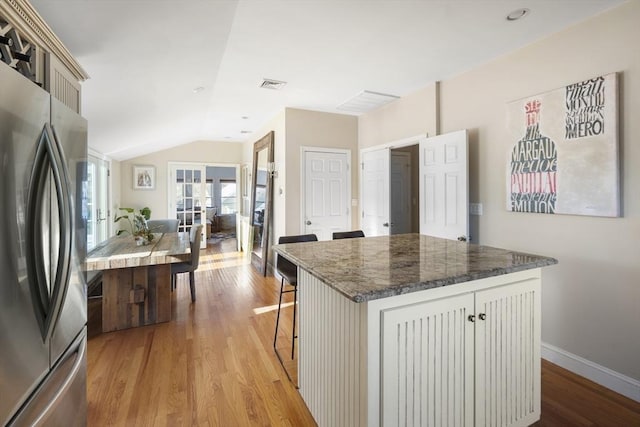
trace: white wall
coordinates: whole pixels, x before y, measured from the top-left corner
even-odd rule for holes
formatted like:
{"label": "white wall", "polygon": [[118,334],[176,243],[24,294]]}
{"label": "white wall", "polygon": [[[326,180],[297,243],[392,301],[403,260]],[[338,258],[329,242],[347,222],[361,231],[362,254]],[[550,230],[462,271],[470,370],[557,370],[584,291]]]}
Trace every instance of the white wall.
{"label": "white wall", "polygon": [[[633,379],[640,380],[640,200],[637,190],[640,182],[640,58],[637,43],[640,38],[640,2],[633,1],[469,72],[441,83],[439,99],[441,133],[464,129],[470,130],[470,200],[483,203],[484,215],[476,218],[479,243],[557,257],[559,265],[543,269],[542,336],[544,342]],[[623,190],[623,218],[607,218],[506,212],[506,156],[514,143],[507,132],[505,107],[508,102],[610,72],[620,72],[620,144]],[[375,145],[367,135],[411,136],[425,121],[421,114],[415,114],[399,129],[384,112],[377,111],[360,119],[360,147]],[[393,107],[398,110],[406,100],[402,99]],[[431,105],[431,97],[425,92],[425,103]],[[381,131],[379,127],[392,130]]]}

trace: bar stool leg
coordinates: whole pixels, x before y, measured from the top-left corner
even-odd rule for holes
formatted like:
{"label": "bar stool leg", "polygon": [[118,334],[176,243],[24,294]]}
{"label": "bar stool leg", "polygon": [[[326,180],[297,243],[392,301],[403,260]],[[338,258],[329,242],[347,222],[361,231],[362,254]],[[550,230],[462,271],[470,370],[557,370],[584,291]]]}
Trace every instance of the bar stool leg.
{"label": "bar stool leg", "polygon": [[273,346],[276,351],[277,351],[276,347],[278,330],[281,307],[284,282],[284,276],[281,281],[281,285],[280,289],[279,300],[277,315],[275,331],[274,338]]}
{"label": "bar stool leg", "polygon": [[294,287],[294,291],[293,312],[293,322],[292,343],[291,358],[293,361],[294,357],[295,339],[297,338],[296,335],[296,317],[297,295],[297,283]]}

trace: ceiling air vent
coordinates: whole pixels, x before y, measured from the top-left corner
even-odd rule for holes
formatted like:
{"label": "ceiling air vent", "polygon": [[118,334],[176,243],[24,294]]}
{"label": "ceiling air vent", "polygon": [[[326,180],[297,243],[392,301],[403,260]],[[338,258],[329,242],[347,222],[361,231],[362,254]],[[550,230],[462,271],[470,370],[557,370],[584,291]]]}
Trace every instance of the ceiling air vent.
{"label": "ceiling air vent", "polygon": [[286,82],[270,79],[263,79],[262,83],[260,85],[261,88],[276,90],[278,90],[285,86],[287,84]]}
{"label": "ceiling air vent", "polygon": [[338,110],[348,111],[362,113],[372,110],[398,99],[398,96],[380,93],[365,90],[337,107]]}

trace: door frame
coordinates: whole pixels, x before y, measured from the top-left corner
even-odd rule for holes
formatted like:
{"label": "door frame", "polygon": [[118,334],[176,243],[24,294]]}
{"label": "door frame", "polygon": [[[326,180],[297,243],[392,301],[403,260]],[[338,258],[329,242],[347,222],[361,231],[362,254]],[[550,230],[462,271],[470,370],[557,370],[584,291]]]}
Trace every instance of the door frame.
{"label": "door frame", "polygon": [[[412,161],[411,152],[405,151],[391,151],[390,152],[390,176],[393,176],[393,156],[403,157],[409,163],[409,169],[403,172],[408,181],[407,184],[409,193],[408,200],[409,205],[407,211],[408,221],[407,228],[411,231],[413,227],[412,195],[414,190],[412,180],[412,170],[416,165]],[[397,218],[394,218],[391,205],[390,206],[389,213],[390,229],[390,235],[401,233],[394,233],[394,228]],[[391,178],[390,180],[390,194],[394,190]],[[390,197],[390,203],[393,198]]]}
{"label": "door frame", "polygon": [[348,209],[349,221],[350,227],[353,227],[353,213],[351,204],[352,196],[352,180],[351,157],[351,149],[305,146],[300,146],[300,205],[299,226],[300,234],[305,228],[305,221],[304,216],[306,204],[306,192],[304,191],[306,184],[306,169],[305,154],[308,152],[314,152],[333,153],[346,154],[347,158],[347,188],[345,193],[347,198],[347,201],[346,205]]}
{"label": "door frame", "polygon": [[113,192],[113,177],[111,172],[112,170],[112,159],[109,157],[89,147],[87,152],[88,156],[91,156],[97,158],[106,162],[108,167],[107,182],[107,196],[106,194],[107,202],[107,238],[113,235],[113,228],[114,222],[111,217],[112,208]]}
{"label": "door frame", "polygon": [[362,163],[363,153],[385,149],[391,151],[391,149],[402,148],[415,145],[419,145],[420,141],[429,137],[429,133],[425,133],[381,144],[374,146],[361,149],[359,151],[358,179],[359,185],[359,204],[358,215],[360,226],[362,226],[363,210],[363,204],[362,200],[363,194],[363,161]]}
{"label": "door frame", "polygon": [[[205,169],[205,174],[203,182],[204,185],[205,203],[203,207],[204,220],[203,221],[203,244],[206,248],[206,242],[209,237],[209,234],[207,229],[206,208],[206,167],[234,167],[236,170],[236,206],[237,210],[236,215],[236,220],[237,222],[237,213],[240,213],[242,195],[238,196],[238,188],[240,184],[241,176],[240,163],[220,163],[216,162],[212,163],[208,162],[178,161],[167,161],[167,191],[166,195],[167,199],[167,217],[171,217],[172,207],[171,209],[172,198],[171,190],[173,183],[171,177],[171,173],[172,167],[176,165],[197,166],[203,166]],[[238,227],[236,222],[236,233],[238,234]]]}

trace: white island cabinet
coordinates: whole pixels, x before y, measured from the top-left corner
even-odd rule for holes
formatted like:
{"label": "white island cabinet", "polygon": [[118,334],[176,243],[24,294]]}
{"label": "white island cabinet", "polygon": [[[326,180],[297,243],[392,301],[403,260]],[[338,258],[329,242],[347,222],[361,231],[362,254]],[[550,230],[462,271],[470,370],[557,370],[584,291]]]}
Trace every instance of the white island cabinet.
{"label": "white island cabinet", "polygon": [[273,247],[280,256],[285,256],[298,265],[300,317],[299,346],[299,381],[300,393],[319,426],[527,426],[538,420],[540,415],[540,307],[541,267],[557,263],[555,259],[418,235],[418,234],[283,245]]}

